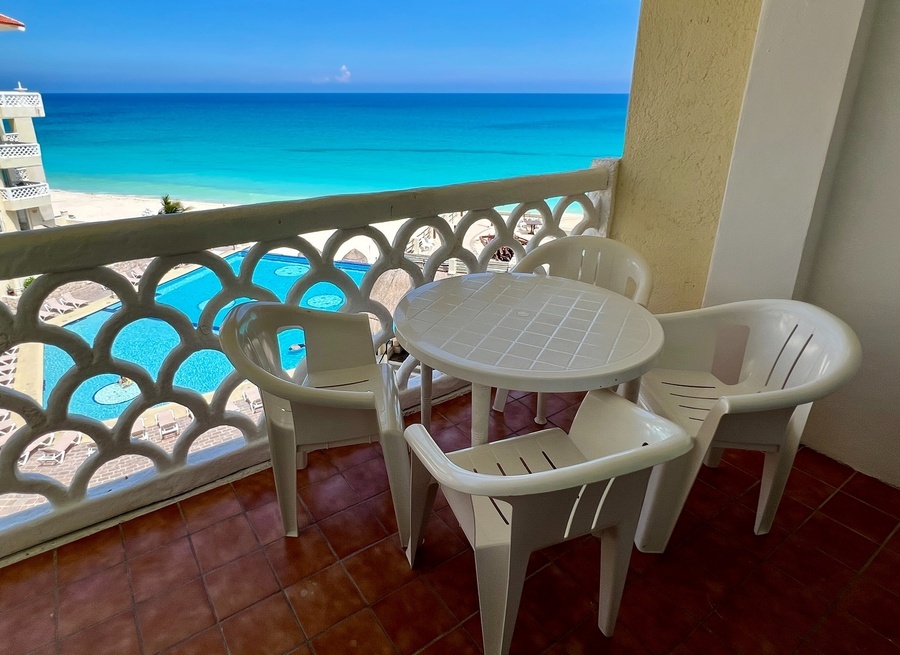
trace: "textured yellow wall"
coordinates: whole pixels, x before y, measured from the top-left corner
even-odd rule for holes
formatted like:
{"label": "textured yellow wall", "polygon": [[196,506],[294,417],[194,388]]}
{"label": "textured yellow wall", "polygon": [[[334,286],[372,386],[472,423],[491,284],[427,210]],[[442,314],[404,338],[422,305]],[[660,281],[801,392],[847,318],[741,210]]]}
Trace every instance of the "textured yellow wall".
{"label": "textured yellow wall", "polygon": [[620,168],[610,235],[642,251],[654,268],[654,289],[649,308],[657,313],[699,307],[705,284],[762,0],[643,0],[623,155]]}

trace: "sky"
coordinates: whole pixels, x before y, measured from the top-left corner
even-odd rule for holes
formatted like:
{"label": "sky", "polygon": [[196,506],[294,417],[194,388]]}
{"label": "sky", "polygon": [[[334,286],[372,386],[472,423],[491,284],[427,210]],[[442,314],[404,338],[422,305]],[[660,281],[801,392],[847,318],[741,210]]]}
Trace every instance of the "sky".
{"label": "sky", "polygon": [[0,0],[0,12],[26,23],[26,32],[0,32],[0,88],[13,88],[17,82],[42,93],[135,92],[466,92],[627,93],[630,87],[640,0],[452,0],[448,2],[401,0],[241,0],[80,0]]}

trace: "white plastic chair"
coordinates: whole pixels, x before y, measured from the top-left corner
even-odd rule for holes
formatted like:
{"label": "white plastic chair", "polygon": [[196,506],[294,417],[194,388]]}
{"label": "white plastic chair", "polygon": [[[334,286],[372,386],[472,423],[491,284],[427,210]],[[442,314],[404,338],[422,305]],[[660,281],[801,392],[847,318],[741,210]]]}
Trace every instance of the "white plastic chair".
{"label": "white plastic chair", "polygon": [[[605,237],[580,235],[566,237],[542,244],[526,255],[513,268],[513,272],[545,274],[589,283],[625,296],[646,308],[652,289],[652,271],[649,264],[643,256],[625,244]],[[544,395],[539,393],[537,397],[537,408],[535,422],[542,425],[546,423],[546,405]],[[508,389],[497,389],[492,408],[501,413],[507,401]]]}
{"label": "white plastic chair", "polygon": [[[333,446],[368,442],[380,438],[401,540],[405,540],[408,510],[409,454],[402,436],[403,424],[398,392],[390,366],[377,364],[368,317],[363,314],[334,313],[312,310],[270,302],[252,302],[233,308],[222,324],[220,339],[223,350],[237,370],[261,390],[277,493],[286,535],[297,536],[296,469],[306,467],[308,452]],[[291,379],[282,367],[278,332],[293,328],[304,329],[307,353]]]}
{"label": "white plastic chair", "polygon": [[766,452],[755,525],[756,534],[766,534],[771,528],[813,401],[832,393],[850,379],[860,365],[860,344],[855,334],[842,320],[815,306],[793,300],[753,300],[658,316],[665,332],[665,345],[657,367],[642,377],[640,399],[643,406],[682,425],[695,439],[692,452],[654,470],[635,543],[644,552],[663,552],[705,457],[707,465],[716,466],[725,447]]}
{"label": "white plastic chair", "polygon": [[536,550],[590,533],[601,539],[599,627],[604,634],[612,635],[626,578],[637,521],[652,466],[686,453],[691,447],[689,435],[678,425],[649,413],[607,389],[588,393],[576,415],[569,435],[558,427],[446,454],[442,453],[421,424],[409,427],[404,434],[413,452],[411,482],[411,525],[407,556],[412,565],[438,483],[474,550],[485,655],[504,655],[508,653],[530,554]]}

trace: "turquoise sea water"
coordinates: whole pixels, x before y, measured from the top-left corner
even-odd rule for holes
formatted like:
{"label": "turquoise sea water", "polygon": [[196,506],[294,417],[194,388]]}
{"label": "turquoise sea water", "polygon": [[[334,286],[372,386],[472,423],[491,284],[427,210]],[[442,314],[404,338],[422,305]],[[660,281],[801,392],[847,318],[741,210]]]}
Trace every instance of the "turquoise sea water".
{"label": "turquoise sea water", "polygon": [[252,202],[419,187],[588,168],[593,158],[622,155],[627,95],[409,94],[48,94],[43,95],[46,117],[34,121],[51,187],[65,190],[160,196],[166,192],[176,198],[201,201]]}

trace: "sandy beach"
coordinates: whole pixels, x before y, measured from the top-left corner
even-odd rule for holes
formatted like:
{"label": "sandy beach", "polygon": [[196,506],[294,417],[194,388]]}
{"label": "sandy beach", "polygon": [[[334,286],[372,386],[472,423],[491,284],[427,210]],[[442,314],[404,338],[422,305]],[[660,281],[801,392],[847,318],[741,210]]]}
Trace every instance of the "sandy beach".
{"label": "sandy beach", "polygon": [[[55,214],[63,224],[67,221],[84,222],[102,221],[137,217],[156,214],[162,205],[159,197],[154,197],[76,192],[51,189],[51,200]],[[195,210],[201,210],[232,206],[224,203],[199,202],[180,198],[172,198],[182,202],[185,206]]]}

